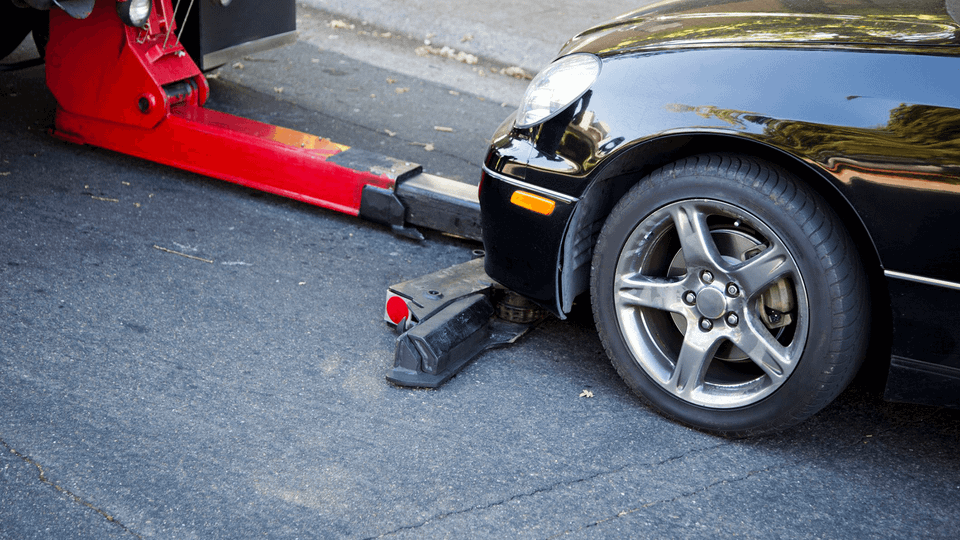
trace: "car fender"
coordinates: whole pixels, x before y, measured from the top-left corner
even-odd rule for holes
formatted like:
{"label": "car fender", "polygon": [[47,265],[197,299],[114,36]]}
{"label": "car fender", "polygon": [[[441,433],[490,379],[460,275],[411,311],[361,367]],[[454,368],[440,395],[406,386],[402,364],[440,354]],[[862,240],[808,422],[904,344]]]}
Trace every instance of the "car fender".
{"label": "car fender", "polygon": [[[585,270],[575,262],[590,259],[572,248],[603,218],[616,199],[647,172],[670,161],[705,151],[741,151],[778,162],[817,188],[837,209],[851,228],[860,228],[873,250],[878,265],[908,272],[933,269],[938,279],[960,281],[950,261],[960,256],[960,241],[926,246],[921,256],[906,248],[925,232],[929,244],[960,202],[960,140],[949,131],[960,119],[956,88],[960,82],[960,60],[953,56],[892,54],[858,49],[779,50],[747,48],[741,49],[699,49],[605,57],[602,75],[590,91],[571,108],[573,118],[550,120],[529,137],[536,147],[529,160],[525,179],[586,201],[571,218],[565,237],[561,284],[564,308],[583,287]],[[913,228],[891,223],[890,212],[909,212],[915,215]],[[555,180],[559,165],[565,173],[563,184]],[[887,73],[904,73],[892,81]]]}

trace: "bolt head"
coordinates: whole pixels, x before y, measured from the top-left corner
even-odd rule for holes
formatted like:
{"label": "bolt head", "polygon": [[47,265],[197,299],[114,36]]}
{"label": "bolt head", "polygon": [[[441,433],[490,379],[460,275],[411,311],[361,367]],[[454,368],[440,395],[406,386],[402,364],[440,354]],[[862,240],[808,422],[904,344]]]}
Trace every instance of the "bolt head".
{"label": "bolt head", "polygon": [[730,283],[727,287],[726,291],[729,296],[734,297],[738,296],[740,294],[740,290],[738,286],[736,284]]}
{"label": "bolt head", "polygon": [[704,331],[710,332],[713,328],[713,323],[710,319],[704,318],[700,320],[700,328]]}
{"label": "bolt head", "polygon": [[701,275],[702,281],[709,284],[713,282],[714,278],[713,274],[709,271],[704,271]]}
{"label": "bolt head", "polygon": [[684,301],[688,304],[693,306],[696,302],[696,295],[694,292],[690,291],[684,294]]}
{"label": "bolt head", "polygon": [[737,326],[739,323],[739,318],[737,314],[735,313],[729,313],[726,318],[726,321],[729,326],[734,327],[732,326]]}

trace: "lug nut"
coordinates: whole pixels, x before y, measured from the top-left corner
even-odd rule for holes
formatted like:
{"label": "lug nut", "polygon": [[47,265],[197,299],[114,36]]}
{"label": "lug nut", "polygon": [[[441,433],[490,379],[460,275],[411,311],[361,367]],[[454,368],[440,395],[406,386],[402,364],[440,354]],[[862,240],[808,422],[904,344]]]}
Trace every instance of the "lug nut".
{"label": "lug nut", "polygon": [[693,306],[696,302],[696,295],[694,292],[690,291],[684,294],[684,301],[688,304]]}
{"label": "lug nut", "polygon": [[704,318],[700,320],[700,326],[703,331],[707,331],[708,332],[712,330],[713,328],[713,323],[710,319]]}
{"label": "lug nut", "polygon": [[737,314],[732,312],[727,315],[726,320],[727,324],[732,327],[733,327],[737,326],[739,322],[739,318]]}
{"label": "lug nut", "polygon": [[702,281],[708,284],[713,282],[714,278],[713,274],[709,271],[706,271],[702,272],[701,277]]}
{"label": "lug nut", "polygon": [[729,283],[727,287],[726,291],[729,296],[734,297],[738,296],[740,292],[740,291],[737,285],[733,283]]}

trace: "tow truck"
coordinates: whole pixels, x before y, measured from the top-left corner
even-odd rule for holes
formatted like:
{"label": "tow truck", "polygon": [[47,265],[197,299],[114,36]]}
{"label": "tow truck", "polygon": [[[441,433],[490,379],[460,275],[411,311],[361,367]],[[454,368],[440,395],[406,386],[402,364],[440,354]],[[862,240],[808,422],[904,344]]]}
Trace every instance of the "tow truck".
{"label": "tow truck", "polygon": [[[230,59],[295,41],[294,0],[188,0],[104,0],[1,0],[6,30],[11,30],[15,46],[32,30],[45,64],[46,83],[58,103],[51,135],[71,143],[92,145],[231,182],[386,225],[400,236],[423,241],[420,227],[474,240],[480,240],[479,205],[476,187],[426,173],[420,165],[339,144],[325,138],[204,108],[211,89],[202,70],[217,67]],[[501,287],[484,273],[481,257],[472,261],[389,287],[383,318],[398,330],[394,366],[385,377],[397,386],[437,388],[485,350],[514,342],[545,316],[543,311],[524,298]]]}

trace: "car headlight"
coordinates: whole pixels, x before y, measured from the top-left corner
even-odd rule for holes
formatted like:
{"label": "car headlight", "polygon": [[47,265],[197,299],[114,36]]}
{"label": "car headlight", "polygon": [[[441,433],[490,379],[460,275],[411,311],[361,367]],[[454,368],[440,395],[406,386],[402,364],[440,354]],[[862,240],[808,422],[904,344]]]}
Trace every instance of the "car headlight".
{"label": "car headlight", "polygon": [[601,71],[601,62],[599,58],[591,54],[578,53],[557,60],[539,73],[530,83],[523,98],[517,117],[516,126],[523,129],[535,126],[554,117],[584,95],[595,82]]}
{"label": "car headlight", "polygon": [[152,10],[152,0],[125,0],[117,3],[117,12],[123,22],[129,26],[140,28],[144,27],[148,21]]}

